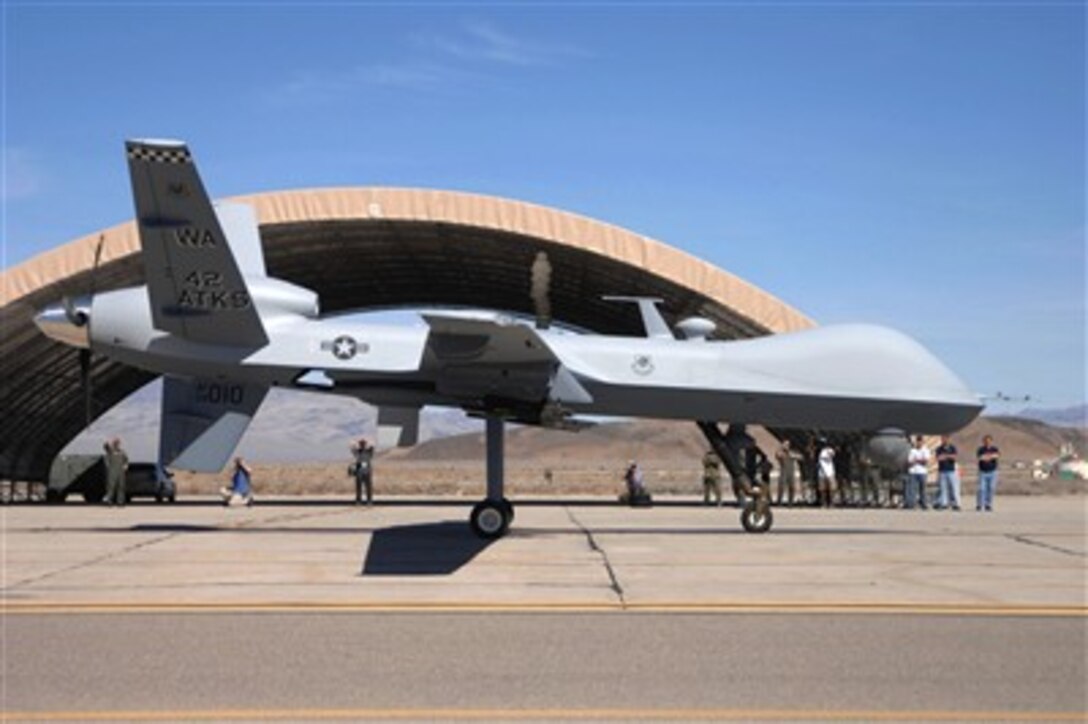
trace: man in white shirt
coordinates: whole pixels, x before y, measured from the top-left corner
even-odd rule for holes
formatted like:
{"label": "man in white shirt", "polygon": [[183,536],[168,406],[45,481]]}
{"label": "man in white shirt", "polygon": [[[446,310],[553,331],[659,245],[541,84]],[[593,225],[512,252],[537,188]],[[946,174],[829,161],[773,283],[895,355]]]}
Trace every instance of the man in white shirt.
{"label": "man in white shirt", "polygon": [[926,491],[926,486],[928,471],[928,465],[931,455],[930,451],[924,442],[924,438],[920,435],[915,438],[914,444],[908,455],[908,482],[905,494],[905,507],[912,510],[919,501],[922,510],[928,510]]}
{"label": "man in white shirt", "polygon": [[835,485],[835,469],[834,460],[835,452],[829,443],[823,442],[818,458],[818,493],[819,497],[818,504],[824,507],[831,507],[831,497],[832,489]]}

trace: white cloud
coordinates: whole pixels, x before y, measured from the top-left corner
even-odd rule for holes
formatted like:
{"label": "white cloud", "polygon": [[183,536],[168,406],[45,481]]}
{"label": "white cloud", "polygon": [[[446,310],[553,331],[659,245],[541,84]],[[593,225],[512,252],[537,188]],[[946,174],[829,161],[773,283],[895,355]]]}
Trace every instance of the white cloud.
{"label": "white cloud", "polygon": [[293,73],[287,80],[263,94],[265,100],[274,105],[312,104],[343,101],[368,91],[383,89],[423,94],[443,92],[488,80],[488,71],[499,67],[520,68],[556,66],[573,59],[588,57],[588,53],[570,46],[540,42],[518,37],[489,23],[471,22],[444,34],[417,34],[408,39],[417,57],[404,61],[367,63],[348,68],[303,70]]}
{"label": "white cloud", "polygon": [[319,103],[343,100],[362,93],[379,89],[400,90],[421,93],[438,92],[466,81],[471,75],[435,64],[420,62],[404,63],[378,63],[343,69],[298,71],[286,81],[265,94],[267,100],[275,104]]}
{"label": "white cloud", "polygon": [[464,60],[519,66],[546,66],[557,65],[572,59],[588,57],[588,53],[580,49],[567,45],[541,42],[518,37],[489,23],[470,21],[452,34],[419,34],[413,39],[418,47]]}
{"label": "white cloud", "polygon": [[5,201],[20,199],[31,197],[39,193],[45,185],[46,175],[40,163],[31,152],[23,148],[3,148],[3,181],[0,187],[0,196]]}

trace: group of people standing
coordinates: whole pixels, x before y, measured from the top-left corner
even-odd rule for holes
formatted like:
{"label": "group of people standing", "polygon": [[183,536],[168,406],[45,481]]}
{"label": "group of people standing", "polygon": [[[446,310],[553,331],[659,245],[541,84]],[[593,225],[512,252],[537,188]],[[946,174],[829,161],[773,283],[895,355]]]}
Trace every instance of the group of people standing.
{"label": "group of people standing", "polygon": [[[882,480],[889,471],[883,471],[863,456],[856,456],[854,445],[833,446],[825,440],[811,441],[805,450],[797,452],[787,438],[774,454],[778,469],[777,495],[771,500],[779,505],[804,504],[831,507],[837,494],[839,505],[897,506],[893,484],[884,486]],[[901,472],[902,487],[901,506],[907,509],[929,509],[927,490],[930,463],[935,460],[937,468],[937,495],[933,508],[959,511],[961,507],[961,487],[957,449],[948,436],[942,436],[940,445],[931,453],[922,436],[916,436],[906,460],[906,470]],[[985,435],[976,452],[978,475],[976,511],[992,511],[1001,453],[990,435]],[[124,480],[129,461],[118,437],[104,443],[104,459],[106,471],[106,504],[123,506],[127,499]],[[364,437],[350,446],[353,461],[348,470],[355,482],[355,504],[373,503],[373,460],[375,449]],[[252,505],[252,472],[242,457],[235,457],[231,476],[231,484],[220,491],[225,505]],[[751,482],[771,492],[771,477],[775,466],[750,437],[750,443],[741,451],[745,473]],[[704,504],[722,506],[722,461],[713,450],[708,450],[702,459]],[[641,469],[635,461],[630,461],[624,475],[628,503],[649,502]],[[745,505],[747,496],[741,485],[734,478],[733,491],[738,504]],[[860,462],[855,471],[854,458]]]}
{"label": "group of people standing", "polygon": [[[908,457],[908,476],[904,492],[904,507],[908,509],[919,507],[924,510],[928,509],[927,484],[931,457],[935,457],[937,465],[937,497],[934,508],[959,511],[961,507],[961,486],[958,461],[958,450],[948,436],[941,436],[941,442],[932,455],[922,436],[916,436]],[[992,511],[994,495],[997,481],[1000,450],[994,443],[992,436],[985,435],[976,452],[978,471],[978,484],[976,494],[976,511]]]}
{"label": "group of people standing", "polygon": [[[913,439],[904,470],[886,470],[874,464],[852,444],[833,445],[825,440],[813,441],[802,451],[795,450],[789,440],[784,440],[774,455],[778,470],[777,491],[773,490],[771,480],[774,466],[754,441],[742,450],[741,459],[750,482],[766,487],[776,505],[813,505],[823,507],[839,506],[929,508],[927,486],[930,462],[935,460],[937,467],[937,495],[933,508],[961,510],[961,489],[957,448],[946,435],[941,438],[941,443],[932,453],[921,435]],[[992,511],[1000,452],[988,434],[976,451],[978,471],[977,511]],[[717,454],[709,449],[702,459],[704,504],[722,505],[722,464]],[[733,490],[737,502],[743,506],[746,501],[745,493],[734,479]]]}

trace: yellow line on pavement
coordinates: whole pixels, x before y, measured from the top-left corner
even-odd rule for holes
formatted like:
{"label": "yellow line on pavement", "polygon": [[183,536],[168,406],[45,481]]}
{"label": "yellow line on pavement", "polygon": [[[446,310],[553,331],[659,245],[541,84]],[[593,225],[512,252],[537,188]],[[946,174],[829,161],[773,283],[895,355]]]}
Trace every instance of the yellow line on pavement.
{"label": "yellow line on pavement", "polygon": [[0,713],[0,719],[10,721],[112,721],[303,720],[601,720],[617,721],[638,720],[675,720],[702,721],[712,720],[907,721],[1085,721],[1084,712],[1063,712],[941,710],[935,711],[829,710],[711,709],[563,708],[549,709],[367,708],[363,709],[246,709],[200,710],[21,711]]}
{"label": "yellow line on pavement", "polygon": [[20,602],[0,601],[0,614],[26,615],[59,614],[228,613],[520,613],[740,613],[790,615],[828,614],[849,615],[877,614],[881,615],[1069,617],[1088,617],[1088,606],[1065,605],[1061,606],[888,603],[694,602],[622,603],[618,601],[594,603],[574,602],[308,602],[304,601],[174,602],[127,603],[82,601]]}

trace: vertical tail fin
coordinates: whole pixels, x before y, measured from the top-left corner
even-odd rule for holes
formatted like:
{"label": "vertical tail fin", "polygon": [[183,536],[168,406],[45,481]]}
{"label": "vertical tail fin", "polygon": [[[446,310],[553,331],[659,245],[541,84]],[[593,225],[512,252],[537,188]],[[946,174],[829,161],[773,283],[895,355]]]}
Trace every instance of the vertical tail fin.
{"label": "vertical tail fin", "polygon": [[200,472],[219,472],[229,459],[268,391],[267,386],[203,380],[184,379],[166,376],[164,380],[159,451],[159,461],[164,465]]}
{"label": "vertical tail fin", "polygon": [[265,275],[255,219],[227,205],[217,212],[210,202],[187,145],[171,141],[130,141],[125,143],[153,320],[156,328],[194,341],[255,347],[267,344],[268,339],[244,279],[246,273]]}

